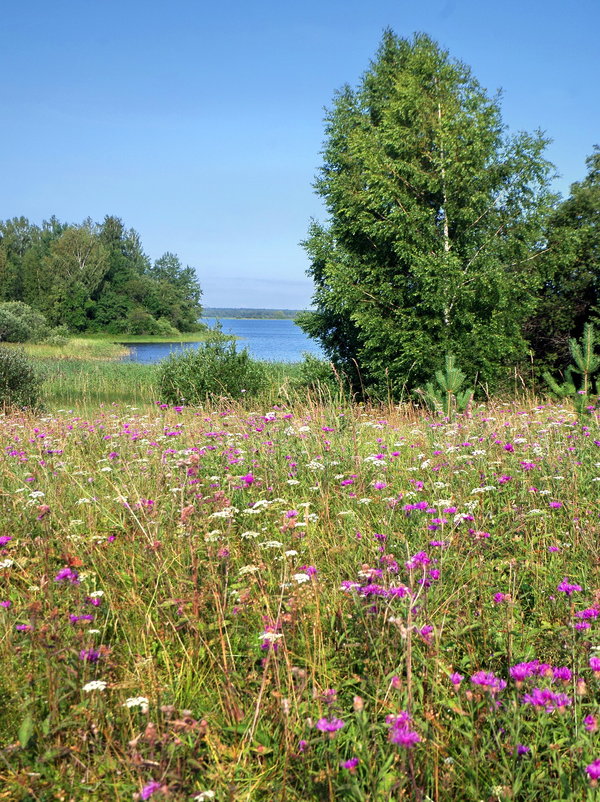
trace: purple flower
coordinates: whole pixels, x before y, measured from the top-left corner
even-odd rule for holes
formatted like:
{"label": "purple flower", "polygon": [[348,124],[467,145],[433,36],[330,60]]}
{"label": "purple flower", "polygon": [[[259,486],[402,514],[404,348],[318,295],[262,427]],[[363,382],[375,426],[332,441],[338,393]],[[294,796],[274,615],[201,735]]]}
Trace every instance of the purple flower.
{"label": "purple flower", "polygon": [[396,715],[388,715],[385,722],[389,725],[388,740],[391,742],[408,749],[413,747],[422,740],[419,734],[415,731],[411,729],[412,723],[410,715],[406,711],[402,711]]}
{"label": "purple flower", "polygon": [[254,475],[250,473],[241,477],[241,481],[243,481],[246,487],[250,486],[254,483],[255,479]]}
{"label": "purple flower", "polygon": [[140,799],[145,800],[149,799],[153,794],[161,788],[161,783],[154,781],[152,781],[143,787],[140,793]]}
{"label": "purple flower", "polygon": [[450,676],[450,680],[452,684],[456,687],[460,686],[461,683],[464,678],[464,676],[459,674],[458,672],[453,672]]}
{"label": "purple flower", "polygon": [[572,704],[572,700],[567,695],[560,693],[555,693],[548,688],[543,689],[535,688],[532,692],[523,696],[522,701],[523,705],[529,704],[537,708],[542,708],[549,713],[556,710],[560,710]]}
{"label": "purple flower", "polygon": [[550,508],[558,509],[562,507],[563,503],[559,501],[552,501],[548,503]]}
{"label": "purple flower", "polygon": [[480,671],[471,676],[471,683],[481,686],[493,694],[505,689],[507,684],[506,681],[495,676],[493,672]]}
{"label": "purple flower", "polygon": [[341,767],[348,770],[352,772],[355,770],[359,763],[359,758],[355,757],[348,760],[339,762]]}
{"label": "purple flower", "polygon": [[65,567],[58,572],[54,579],[55,582],[69,581],[72,584],[79,584],[78,573],[69,567]]}
{"label": "purple flower", "polygon": [[6,536],[0,536],[0,547],[4,546],[12,540],[12,536],[4,535]]}
{"label": "purple flower", "polygon": [[598,722],[595,716],[590,714],[584,718],[584,727],[586,731],[591,732],[596,732],[598,728]]}
{"label": "purple flower", "polygon": [[588,774],[591,781],[596,782],[600,777],[600,759],[597,759],[592,763],[586,766],[586,771]]}
{"label": "purple flower", "polygon": [[345,722],[340,719],[334,717],[330,719],[324,717],[318,720],[315,726],[319,731],[328,733],[333,734],[345,726]]}
{"label": "purple flower", "polygon": [[7,609],[11,607],[12,602],[10,600],[6,600],[4,601],[0,601],[0,607],[3,608]]}
{"label": "purple flower", "polygon": [[596,657],[593,657],[589,658],[589,665],[591,669],[595,672],[600,672],[600,658]]}
{"label": "purple flower", "polygon": [[517,755],[522,756],[529,753],[531,748],[521,744],[518,744],[516,748],[517,752]]}
{"label": "purple flower", "polygon": [[494,604],[498,604],[511,601],[511,594],[498,592],[494,594],[493,599]]}
{"label": "purple flower", "polygon": [[567,667],[563,666],[553,668],[553,676],[554,680],[563,681],[561,682],[567,683],[571,680],[572,676],[572,671]]}
{"label": "purple flower", "polygon": [[85,649],[80,651],[79,655],[79,659],[85,662],[95,663],[99,660],[101,655],[99,651],[94,649]]}
{"label": "purple flower", "polygon": [[559,584],[557,587],[557,590],[565,593],[566,595],[571,596],[574,592],[583,590],[580,585],[568,582],[566,576]]}

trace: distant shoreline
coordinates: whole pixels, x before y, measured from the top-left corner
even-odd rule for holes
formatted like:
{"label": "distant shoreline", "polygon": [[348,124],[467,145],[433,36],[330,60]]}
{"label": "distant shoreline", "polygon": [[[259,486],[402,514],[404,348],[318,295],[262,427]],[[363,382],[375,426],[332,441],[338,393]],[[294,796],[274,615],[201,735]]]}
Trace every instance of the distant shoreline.
{"label": "distant shoreline", "polygon": [[296,309],[282,309],[250,308],[205,307],[202,311],[202,316],[201,320],[206,318],[227,319],[239,319],[258,320],[262,319],[275,320],[293,320],[304,310]]}

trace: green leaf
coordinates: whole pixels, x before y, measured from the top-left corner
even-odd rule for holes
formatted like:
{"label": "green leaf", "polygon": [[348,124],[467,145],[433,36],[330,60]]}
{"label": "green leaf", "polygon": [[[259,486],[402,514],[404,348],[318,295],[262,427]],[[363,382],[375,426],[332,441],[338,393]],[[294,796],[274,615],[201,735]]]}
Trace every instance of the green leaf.
{"label": "green leaf", "polygon": [[34,731],[34,724],[32,715],[28,713],[19,728],[18,735],[18,740],[24,750],[30,741]]}

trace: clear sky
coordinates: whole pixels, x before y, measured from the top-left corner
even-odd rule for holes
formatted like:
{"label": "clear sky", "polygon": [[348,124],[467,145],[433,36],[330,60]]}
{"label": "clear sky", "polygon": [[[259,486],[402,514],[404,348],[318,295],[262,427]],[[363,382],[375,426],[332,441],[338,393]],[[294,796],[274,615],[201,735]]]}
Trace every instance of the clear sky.
{"label": "clear sky", "polygon": [[324,218],[322,206],[312,190],[323,139],[323,110],[343,83],[355,85],[373,57],[386,26],[402,37],[425,31],[470,67],[488,92],[503,88],[503,119],[513,131],[540,128],[555,140],[547,152],[561,175],[555,187],[562,192],[585,175],[585,158],[600,141],[599,47],[600,3],[596,0],[420,0],[228,0],[205,2],[198,0],[31,0],[3,3],[0,21],[0,120],[3,144],[0,157],[0,219],[23,215],[38,223],[54,214],[69,223],[114,214],[139,232],[146,250],[153,260],[169,249],[198,270],[206,306],[306,307],[311,295],[306,256],[300,245],[311,217]]}

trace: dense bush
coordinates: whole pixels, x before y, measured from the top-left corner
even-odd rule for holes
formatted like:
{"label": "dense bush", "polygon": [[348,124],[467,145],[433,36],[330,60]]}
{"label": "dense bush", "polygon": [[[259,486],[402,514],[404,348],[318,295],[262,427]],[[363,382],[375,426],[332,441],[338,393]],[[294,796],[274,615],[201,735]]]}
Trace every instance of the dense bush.
{"label": "dense bush", "polygon": [[70,341],[70,334],[69,330],[66,326],[62,325],[61,326],[57,326],[51,329],[43,339],[43,343],[50,345],[59,347],[64,346]]}
{"label": "dense bush", "polygon": [[29,339],[30,331],[26,324],[21,319],[5,308],[4,303],[0,307],[0,341],[9,343],[24,342]]}
{"label": "dense bush", "polygon": [[7,342],[39,341],[47,335],[49,328],[45,316],[39,311],[20,301],[9,301],[0,304],[0,314],[4,323],[4,329],[10,336],[3,336],[0,332],[0,339]]}
{"label": "dense bush", "polygon": [[299,366],[299,376],[294,383],[296,387],[313,389],[327,387],[333,390],[339,386],[331,362],[317,357],[309,353],[303,353],[303,360]]}
{"label": "dense bush", "polygon": [[203,401],[209,396],[226,396],[232,398],[238,398],[255,395],[266,384],[266,375],[263,366],[258,362],[251,359],[246,348],[238,352],[235,342],[228,342],[218,334],[197,348],[190,348],[178,353],[173,353],[160,363],[158,370],[158,387],[161,400],[171,403],[195,404]]}
{"label": "dense bush", "polygon": [[22,350],[4,346],[0,346],[0,402],[1,406],[33,407],[37,406],[39,398],[40,377]]}

